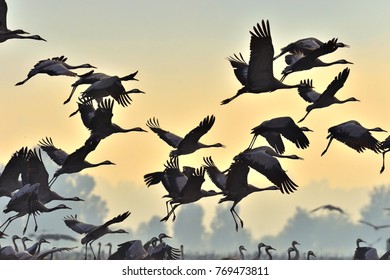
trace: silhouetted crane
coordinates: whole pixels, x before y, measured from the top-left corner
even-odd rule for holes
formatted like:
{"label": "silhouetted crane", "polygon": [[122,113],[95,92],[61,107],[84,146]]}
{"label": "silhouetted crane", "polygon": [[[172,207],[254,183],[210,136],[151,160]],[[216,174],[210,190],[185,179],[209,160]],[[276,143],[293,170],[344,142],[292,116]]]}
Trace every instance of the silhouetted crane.
{"label": "silhouetted crane", "polygon": [[139,93],[146,93],[136,88],[127,91],[124,87],[121,79],[117,76],[110,76],[105,78],[104,78],[93,83],[83,92],[81,94],[82,99],[86,101],[95,100],[99,103],[103,100],[103,98],[109,96],[119,103],[121,106],[125,107],[131,104],[132,100],[129,95]]}
{"label": "silhouetted crane", "polygon": [[289,194],[295,191],[298,185],[291,180],[286,173],[282,168],[279,162],[275,157],[283,158],[298,159],[302,160],[302,158],[296,155],[281,155],[275,152],[271,147],[265,146],[261,146],[256,148],[251,149],[247,149],[234,157],[234,160],[241,160],[249,166],[265,176],[269,180],[278,187],[281,192]]}
{"label": "silhouetted crane", "polygon": [[330,106],[334,104],[342,104],[347,102],[360,101],[354,97],[351,97],[344,100],[340,100],[334,96],[340,88],[341,89],[346,81],[349,75],[350,69],[346,68],[341,72],[340,72],[328,86],[324,92],[313,102],[306,108],[306,113],[304,117],[297,122],[302,122],[308,115],[313,109],[324,108]]}
{"label": "silhouetted crane", "polygon": [[111,161],[107,160],[97,163],[90,163],[87,161],[85,159],[89,153],[93,151],[98,146],[99,141],[90,141],[82,146],[72,153],[68,154],[61,149],[54,146],[52,139],[47,137],[47,138],[40,141],[39,144],[40,148],[46,152],[49,156],[56,164],[62,166],[56,170],[52,178],[49,182],[50,187],[58,177],[62,174],[67,174],[76,173],[81,171],[87,168],[91,168],[96,167],[102,165],[115,165]]}
{"label": "silhouetted crane", "polygon": [[254,135],[248,149],[252,148],[256,140],[258,135],[263,136],[267,141],[279,154],[283,154],[285,151],[285,147],[282,140],[281,136],[283,136],[287,139],[295,144],[297,148],[304,149],[308,147],[310,143],[306,135],[302,132],[313,131],[306,127],[298,127],[292,118],[287,116],[283,116],[264,121],[259,125],[253,128],[251,132]]}
{"label": "silhouetted crane", "polygon": [[288,64],[282,72],[282,76],[281,81],[282,81],[290,74],[294,72],[302,71],[311,69],[315,67],[325,67],[330,66],[336,64],[354,64],[346,60],[342,59],[327,63],[328,62],[324,62],[318,58],[323,55],[331,53],[338,49],[338,43],[336,38],[332,39],[318,48],[310,52],[305,55],[299,52],[294,52],[290,54],[285,56],[285,62]]}
{"label": "silhouetted crane", "polygon": [[371,135],[370,131],[383,132],[387,132],[379,127],[371,128],[367,128],[363,127],[360,123],[354,120],[351,120],[340,124],[333,126],[328,129],[328,134],[327,139],[329,139],[327,146],[320,156],[322,156],[326,153],[333,139],[335,139],[341,142],[360,153],[366,149],[370,149],[376,153],[381,153],[382,151],[380,142]]}
{"label": "silhouetted crane", "polygon": [[310,211],[311,213],[323,209],[330,211],[334,211],[338,212],[342,214],[345,214],[345,212],[339,207],[329,204],[325,205],[323,205],[316,208]]}
{"label": "silhouetted crane", "polygon": [[[174,198],[169,202],[172,207],[170,211],[165,217],[160,220],[163,221],[167,221],[174,212],[177,207],[181,205],[195,202],[203,198],[218,195],[222,193],[211,190],[206,191],[200,188],[205,180],[204,177],[205,171],[204,166],[195,170],[188,178],[186,183],[181,191],[179,196]],[[175,215],[173,219],[174,222]]]}
{"label": "silhouetted crane", "polygon": [[[72,90],[69,96],[64,102],[63,104],[64,104],[68,103],[71,99],[76,89],[79,85],[88,84],[92,84],[96,82],[106,78],[113,77],[113,76],[105,74],[106,73],[95,73],[93,69],[92,71],[86,73],[81,75],[78,75],[79,79],[70,86],[72,86]],[[138,72],[138,71],[135,72],[126,76],[118,78],[122,81],[127,81],[131,80],[138,81],[135,77]]]}
{"label": "silhouetted crane", "polygon": [[375,230],[379,230],[385,228],[389,228],[390,226],[390,224],[384,225],[375,225],[369,222],[363,220],[359,220],[359,224],[360,223],[367,225],[371,227]]}
{"label": "silhouetted crane", "polygon": [[29,151],[26,159],[27,163],[27,168],[26,172],[22,172],[22,179],[23,185],[28,184],[32,184],[39,183],[38,200],[44,204],[48,203],[54,200],[69,201],[85,201],[78,197],[64,197],[60,195],[49,187],[49,176],[45,166],[43,162],[40,149],[34,149]]}
{"label": "silhouetted crane", "polygon": [[241,228],[243,228],[243,221],[235,210],[236,205],[244,198],[249,195],[255,192],[259,192],[267,190],[278,190],[277,186],[272,186],[264,188],[259,188],[252,185],[248,183],[247,179],[249,171],[248,165],[240,160],[235,160],[230,166],[228,170],[226,175],[219,170],[214,163],[211,157],[204,158],[205,163],[204,167],[206,170],[210,178],[215,185],[222,190],[224,197],[219,200],[219,204],[226,201],[233,201],[233,204],[230,210],[235,223],[235,228],[238,232],[238,223],[236,217],[240,222]]}
{"label": "silhouetted crane", "polygon": [[13,220],[22,217],[27,214],[28,215],[27,219],[26,224],[23,230],[23,234],[25,234],[29,221],[30,216],[32,215],[35,223],[34,231],[37,231],[38,226],[36,220],[36,215],[40,213],[51,212],[56,210],[65,209],[72,209],[63,204],[60,204],[54,207],[50,208],[46,207],[43,203],[38,200],[38,195],[39,183],[31,185],[27,184],[14,193],[3,211],[4,213],[8,213],[13,211],[18,213],[13,216],[9,217],[0,227],[5,231],[5,230]]}
{"label": "silhouetted crane", "polygon": [[150,119],[146,123],[148,127],[169,145],[177,149],[170,152],[170,157],[178,156],[183,155],[190,154],[202,148],[219,147],[225,147],[220,143],[218,143],[209,145],[199,142],[200,138],[204,135],[211,129],[214,124],[215,120],[215,116],[211,115],[203,119],[196,128],[192,129],[189,133],[186,134],[184,138],[170,132],[161,128],[159,124],[158,119],[154,118]]}
{"label": "silhouetted crane", "polygon": [[95,260],[96,257],[92,247],[92,243],[96,240],[107,234],[116,233],[129,233],[123,229],[113,230],[108,227],[113,224],[123,222],[131,213],[127,211],[113,218],[101,225],[94,225],[85,223],[77,220],[77,216],[68,216],[64,218],[64,221],[67,226],[74,231],[81,234],[86,234],[81,240],[81,244],[85,245],[85,259],[87,259],[87,255],[88,245],[89,244]]}
{"label": "silhouetted crane", "polygon": [[295,88],[300,85],[287,85],[276,79],[273,73],[273,62],[274,50],[271,35],[269,22],[262,20],[261,27],[259,23],[254,27],[254,32],[250,31],[251,36],[250,45],[250,57],[249,64],[247,64],[240,53],[240,56],[234,55],[234,57],[227,57],[232,66],[236,77],[243,86],[234,96],[226,99],[221,102],[221,105],[227,104],[239,96],[244,93],[257,93],[272,92],[281,89]]}
{"label": "silhouetted crane", "polygon": [[[281,53],[273,58],[275,60],[286,53],[301,53],[304,55],[306,55],[315,50],[321,47],[325,43],[320,40],[316,38],[312,37],[308,37],[308,38],[301,39],[291,43],[281,49]],[[338,48],[349,47],[349,45],[347,45],[341,42],[336,42],[336,47]]]}
{"label": "silhouetted crane", "polygon": [[7,16],[8,8],[7,4],[5,0],[1,0],[0,3],[0,43],[4,42],[10,39],[30,39],[47,41],[38,35],[23,35],[25,34],[29,34],[29,33],[21,29],[12,30],[8,29],[7,22]]}
{"label": "silhouetted crane", "polygon": [[86,141],[86,143],[92,141],[99,141],[108,137],[113,134],[117,133],[140,132],[147,132],[140,127],[125,129],[116,124],[112,122],[114,101],[107,98],[100,103],[96,109],[93,107],[92,101],[86,102],[79,102],[78,105],[80,114],[84,125],[90,132],[90,137]]}

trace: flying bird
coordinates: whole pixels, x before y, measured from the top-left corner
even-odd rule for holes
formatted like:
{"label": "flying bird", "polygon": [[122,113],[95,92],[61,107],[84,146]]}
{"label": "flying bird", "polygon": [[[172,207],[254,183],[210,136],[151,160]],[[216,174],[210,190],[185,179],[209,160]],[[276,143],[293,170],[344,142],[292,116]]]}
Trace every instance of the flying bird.
{"label": "flying bird", "polygon": [[46,74],[50,76],[69,76],[74,77],[79,75],[71,70],[82,68],[97,68],[87,63],[78,65],[70,65],[66,63],[67,58],[63,56],[59,57],[54,57],[50,59],[41,60],[35,64],[33,69],[31,69],[27,75],[26,79],[17,83],[16,82],[16,86],[22,85],[37,74]]}
{"label": "flying bird", "polygon": [[328,205],[323,205],[316,208],[310,211],[311,213],[315,212],[319,210],[323,210],[334,211],[338,212],[342,214],[345,214],[344,210],[339,207],[331,205],[332,204],[326,204]]}
{"label": "flying bird", "polygon": [[369,149],[377,153],[382,152],[381,143],[371,135],[370,131],[382,132],[386,131],[379,127],[371,128],[367,128],[363,127],[360,123],[354,120],[351,120],[340,124],[333,126],[328,129],[328,134],[327,139],[329,139],[327,146],[320,156],[322,156],[326,153],[333,139],[335,139],[341,142],[360,153],[366,151],[364,150]]}
{"label": "flying bird", "polygon": [[282,168],[277,158],[283,158],[298,159],[302,160],[302,158],[296,155],[281,155],[274,151],[271,147],[265,146],[261,146],[256,148],[246,150],[235,156],[233,160],[240,160],[247,164],[250,167],[262,174],[275,185],[277,186],[282,193],[290,194],[297,190],[298,185],[291,180],[286,173]]}
{"label": "flying bird", "polygon": [[[102,80],[106,78],[113,77],[113,76],[105,74],[106,73],[97,73],[93,70],[82,75],[78,75],[79,79],[72,84],[72,88],[71,92],[69,96],[64,102],[63,104],[64,104],[68,103],[71,99],[76,89],[79,85],[88,84],[90,85],[98,81]],[[134,77],[137,75],[138,71],[135,72],[130,74],[126,76],[118,78],[122,81],[127,81],[132,80],[137,81],[139,80]]]}
{"label": "flying bird", "polygon": [[114,165],[114,163],[108,160],[103,161],[98,163],[91,163],[85,160],[89,153],[96,149],[99,141],[90,141],[70,154],[67,153],[61,149],[54,146],[52,139],[47,137],[47,138],[40,141],[39,144],[40,148],[48,154],[48,155],[60,168],[56,170],[52,178],[49,182],[50,187],[58,177],[62,174],[70,174],[79,172],[87,168],[92,168],[103,165]]}
{"label": "flying bird", "polygon": [[188,133],[183,138],[175,134],[161,128],[158,119],[152,118],[147,121],[147,126],[163,140],[168,144],[177,150],[171,151],[169,156],[171,157],[183,155],[190,154],[202,148],[219,147],[224,147],[224,145],[220,143],[212,144],[210,145],[199,142],[200,138],[204,135],[211,129],[214,124],[215,120],[215,116],[211,115],[206,117],[201,121],[197,127],[193,129]]}
{"label": "flying bird", "polygon": [[385,154],[390,151],[390,136],[388,136],[384,141],[380,142],[380,146],[382,150],[382,159],[383,161],[382,166],[380,172],[381,174],[385,169]]}
{"label": "flying bird", "polygon": [[283,154],[285,151],[285,147],[281,135],[296,145],[297,148],[305,149],[305,148],[309,147],[310,142],[304,132],[313,131],[306,127],[298,127],[292,118],[287,116],[283,116],[264,121],[259,125],[253,128],[251,132],[254,135],[248,149],[252,148],[256,140],[258,135],[263,136],[267,141],[279,154]]}
{"label": "flying bird", "polygon": [[108,137],[113,134],[119,133],[138,132],[148,132],[140,127],[135,127],[126,129],[112,122],[114,102],[113,100],[106,98],[100,103],[99,103],[97,108],[95,109],[91,101],[85,102],[79,102],[78,105],[81,118],[84,125],[90,132],[90,136],[86,141],[86,143],[92,141],[99,141]]}
{"label": "flying bird", "polygon": [[269,21],[262,20],[261,25],[259,23],[253,28],[254,30],[250,32],[251,36],[250,43],[250,57],[249,64],[243,59],[242,54],[231,56],[227,58],[234,70],[235,75],[243,87],[237,91],[235,95],[222,101],[221,105],[227,104],[242,94],[247,93],[256,93],[272,92],[276,90],[294,88],[298,87],[300,85],[286,85],[274,77],[273,70],[273,62],[274,50],[271,35]]}
{"label": "flying bird", "polygon": [[359,220],[359,224],[360,223],[367,225],[371,227],[375,230],[379,230],[385,228],[389,228],[390,226],[390,224],[386,225],[375,225],[369,222],[363,220]]}
{"label": "flying bird", "polygon": [[340,72],[328,86],[324,92],[306,108],[306,114],[302,119],[297,122],[299,123],[306,119],[306,118],[311,111],[315,109],[324,108],[330,106],[334,104],[342,104],[347,102],[356,101],[360,101],[354,97],[351,97],[344,100],[341,100],[335,97],[335,95],[344,85],[348,77],[350,72],[350,68],[346,68],[341,72]]}
{"label": "flying bird", "polygon": [[[324,45],[324,42],[314,37],[309,37],[307,38],[301,39],[291,43],[286,46],[282,48],[280,54],[274,57],[274,60],[287,53],[301,53],[304,55],[306,55]],[[345,44],[341,42],[336,42],[336,47],[341,48],[345,47],[349,49],[349,45]]]}
{"label": "flying bird", "polygon": [[235,228],[238,232],[238,224],[237,219],[240,223],[242,229],[244,224],[244,223],[236,211],[235,208],[240,201],[249,195],[256,192],[260,192],[268,190],[278,190],[277,186],[272,186],[264,188],[259,188],[253,185],[248,183],[248,174],[250,169],[247,164],[240,160],[235,160],[230,166],[226,174],[225,174],[218,169],[211,157],[206,157],[208,158],[204,158],[205,165],[203,166],[208,174],[212,182],[221,190],[224,197],[220,199],[218,203],[222,203],[228,201],[233,201],[232,207],[230,209],[231,214],[235,223]]}
{"label": "flying bird", "polygon": [[123,222],[127,218],[128,218],[131,212],[127,211],[109,220],[101,225],[97,225],[89,224],[82,222],[77,219],[77,215],[75,216],[66,216],[64,219],[65,224],[71,229],[76,232],[82,234],[86,234],[81,240],[81,244],[85,245],[85,260],[87,258],[88,243],[95,259],[96,257],[92,247],[92,243],[96,240],[107,234],[120,233],[129,233],[123,229],[113,230],[109,227],[114,224]]}
{"label": "flying bird", "polygon": [[310,52],[305,55],[300,52],[294,52],[290,54],[285,56],[285,62],[289,65],[281,72],[282,76],[281,81],[283,82],[286,77],[290,74],[294,72],[302,71],[311,69],[315,67],[325,67],[330,66],[336,64],[354,64],[344,59],[337,60],[329,63],[324,62],[317,57],[319,57],[333,52],[337,50],[339,46],[337,37],[332,39],[318,48]]}

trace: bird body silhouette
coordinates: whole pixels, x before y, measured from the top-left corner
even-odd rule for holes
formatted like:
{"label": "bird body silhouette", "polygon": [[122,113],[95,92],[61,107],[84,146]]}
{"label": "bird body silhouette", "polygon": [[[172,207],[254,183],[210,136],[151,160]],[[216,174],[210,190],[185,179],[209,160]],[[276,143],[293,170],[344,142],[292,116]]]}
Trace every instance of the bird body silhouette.
{"label": "bird body silhouette", "polygon": [[226,99],[221,102],[221,105],[227,104],[239,96],[244,93],[257,93],[272,92],[281,89],[295,88],[300,85],[286,85],[274,77],[273,70],[273,62],[274,50],[271,35],[269,22],[263,20],[260,25],[259,23],[255,26],[253,32],[250,31],[251,36],[250,43],[250,57],[249,64],[246,63],[241,54],[228,57],[228,60],[233,68],[236,77],[243,86],[234,96]]}
{"label": "bird body silhouette", "polygon": [[114,165],[111,161],[107,160],[97,163],[90,163],[87,161],[85,159],[89,153],[93,151],[98,146],[99,141],[90,141],[72,153],[68,154],[61,149],[54,146],[53,142],[51,138],[47,138],[40,141],[39,144],[40,148],[46,152],[49,156],[56,164],[60,165],[60,168],[56,170],[52,178],[49,182],[50,187],[58,177],[62,174],[67,174],[76,173],[81,171],[87,168],[93,168],[102,165]]}
{"label": "bird body silhouette", "polygon": [[26,79],[17,83],[16,82],[16,86],[22,85],[37,74],[46,74],[50,76],[70,76],[74,77],[78,75],[77,73],[71,70],[82,68],[97,68],[87,63],[78,65],[70,65],[66,63],[67,58],[63,56],[58,57],[54,57],[49,59],[42,60],[35,64],[33,69],[30,70],[28,74]]}
{"label": "bird body silhouette", "polygon": [[[306,55],[324,45],[324,42],[314,37],[310,37],[302,39],[301,39],[291,43],[286,46],[282,48],[280,54],[274,57],[274,61],[275,60],[286,53],[301,53],[304,55]],[[348,47],[350,46],[341,42],[336,42],[336,47],[344,47]]]}
{"label": "bird body silhouette", "polygon": [[333,126],[328,129],[328,134],[327,139],[329,139],[327,146],[320,156],[322,156],[326,153],[333,139],[335,139],[341,142],[360,153],[367,149],[374,151],[375,153],[379,153],[382,151],[381,147],[380,142],[371,135],[370,131],[382,132],[386,132],[382,128],[378,127],[368,129],[362,126],[357,120],[351,120],[340,124]]}
{"label": "bird body silhouette", "polygon": [[268,190],[278,190],[277,186],[272,186],[264,188],[259,188],[253,185],[249,184],[247,179],[249,171],[249,168],[247,164],[240,160],[236,160],[232,163],[227,171],[227,174],[225,174],[218,169],[215,164],[211,157],[207,157],[209,158],[204,158],[205,165],[204,166],[208,175],[213,183],[221,190],[224,197],[220,199],[218,203],[222,203],[228,201],[233,201],[233,205],[230,209],[231,214],[235,223],[235,228],[238,232],[238,224],[237,219],[238,219],[242,229],[244,223],[236,211],[235,208],[240,201],[249,195],[255,192],[260,192]]}
{"label": "bird body silhouette", "polygon": [[161,128],[159,124],[158,119],[154,118],[147,121],[147,126],[163,140],[172,147],[177,149],[170,152],[170,157],[178,156],[183,155],[190,154],[202,148],[219,147],[224,147],[224,145],[220,143],[212,144],[210,145],[199,142],[200,138],[204,135],[211,129],[214,124],[215,120],[215,116],[211,115],[203,119],[196,128],[193,129],[188,133],[183,138],[175,134]]}
{"label": "bird body silhouette", "polygon": [[79,110],[82,121],[85,127],[90,131],[90,135],[86,142],[86,143],[90,142],[99,141],[108,137],[113,134],[119,133],[138,132],[147,132],[140,127],[137,127],[126,129],[112,122],[114,101],[107,98],[100,103],[99,103],[97,108],[95,109],[91,101],[78,103]]}
{"label": "bird body silhouette", "polygon": [[81,234],[86,234],[81,240],[81,244],[85,245],[85,260],[87,257],[88,243],[90,246],[90,248],[96,260],[96,257],[92,247],[92,243],[96,240],[107,234],[116,233],[126,233],[128,232],[122,229],[114,230],[108,228],[112,225],[116,223],[120,223],[124,221],[132,212],[127,211],[109,220],[101,225],[95,225],[89,224],[82,222],[77,219],[77,215],[75,216],[68,216],[64,218],[64,221],[67,226],[74,231]]}
{"label": "bird body silhouette", "polygon": [[273,184],[277,186],[282,193],[288,194],[294,192],[298,186],[298,185],[291,180],[286,173],[282,168],[279,162],[276,158],[279,157],[279,158],[302,159],[301,157],[294,155],[281,155],[274,151],[271,147],[265,146],[261,146],[256,148],[246,150],[235,156],[233,160],[240,160],[247,164],[250,167],[262,174],[270,180]]}
{"label": "bird body silhouette", "polygon": [[[342,104],[347,102],[356,101],[360,101],[353,97],[344,100],[340,100],[334,96],[338,91],[338,90],[342,88],[348,77],[350,72],[350,68],[346,68],[341,72],[340,72],[328,86],[325,91],[314,100],[306,109],[306,113],[304,117],[297,122],[302,122],[308,115],[312,110],[320,108],[324,108],[330,106],[334,104]],[[304,99],[307,101],[309,99]]]}
{"label": "bird body silhouette", "polygon": [[283,136],[287,139],[295,144],[299,148],[304,149],[308,147],[310,143],[307,137],[304,133],[304,131],[313,131],[305,127],[298,127],[292,118],[288,116],[283,116],[264,121],[259,125],[253,128],[251,132],[254,135],[248,149],[252,148],[256,140],[258,135],[263,136],[267,141],[279,154],[283,154],[285,151],[285,147],[282,140],[281,136]]}

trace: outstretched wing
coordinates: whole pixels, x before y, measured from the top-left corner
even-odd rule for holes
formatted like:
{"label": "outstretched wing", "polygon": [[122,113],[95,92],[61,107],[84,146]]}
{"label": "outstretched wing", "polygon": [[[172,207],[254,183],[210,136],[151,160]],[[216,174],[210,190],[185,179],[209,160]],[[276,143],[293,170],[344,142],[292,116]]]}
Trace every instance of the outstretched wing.
{"label": "outstretched wing", "polygon": [[181,137],[177,136],[177,135],[170,132],[161,128],[158,119],[154,118],[152,118],[147,121],[146,125],[163,140],[168,144],[173,147],[176,148],[180,145],[178,144],[184,139]]}

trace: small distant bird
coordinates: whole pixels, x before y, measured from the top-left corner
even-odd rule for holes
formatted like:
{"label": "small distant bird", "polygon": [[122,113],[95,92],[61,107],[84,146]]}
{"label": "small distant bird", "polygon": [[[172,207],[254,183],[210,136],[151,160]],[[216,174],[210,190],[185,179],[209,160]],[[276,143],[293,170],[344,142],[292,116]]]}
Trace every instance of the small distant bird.
{"label": "small distant bird", "polygon": [[87,63],[78,65],[70,65],[66,63],[67,58],[63,56],[58,57],[54,57],[50,59],[41,60],[36,64],[35,64],[33,69],[30,70],[28,74],[26,79],[17,83],[16,82],[16,86],[22,85],[37,74],[46,74],[52,76],[70,76],[74,77],[79,75],[77,73],[72,71],[72,70],[80,68],[97,68]]}
{"label": "small distant bird", "polygon": [[100,103],[99,103],[97,108],[95,109],[91,101],[85,102],[79,102],[78,105],[81,118],[84,125],[90,132],[90,136],[86,141],[86,143],[92,141],[99,141],[108,137],[113,134],[119,133],[136,132],[148,132],[140,127],[136,127],[127,129],[123,128],[116,124],[112,122],[114,102],[113,100],[106,98]]}
{"label": "small distant bird", "polygon": [[287,116],[279,117],[264,121],[259,125],[253,128],[251,134],[255,134],[254,135],[248,149],[252,148],[256,140],[258,135],[263,136],[267,141],[279,154],[283,154],[285,151],[285,147],[282,140],[281,136],[283,136],[287,139],[295,144],[299,148],[304,149],[308,147],[310,143],[303,131],[313,131],[306,127],[298,127],[292,118]]}
{"label": "small distant bird", "polygon": [[224,145],[220,143],[212,144],[210,145],[199,142],[200,138],[204,135],[211,129],[215,122],[215,116],[211,115],[203,119],[196,128],[192,129],[189,133],[186,134],[184,138],[165,130],[160,127],[158,119],[154,118],[148,120],[146,124],[156,134],[169,145],[177,149],[170,152],[170,157],[178,156],[183,155],[190,154],[202,148],[219,147],[224,147]]}
{"label": "small distant bird", "polygon": [[127,218],[128,218],[131,212],[127,211],[113,218],[101,225],[95,225],[89,224],[82,222],[77,219],[77,215],[75,216],[68,216],[64,218],[64,221],[67,226],[74,231],[81,234],[86,234],[81,240],[81,244],[85,245],[85,259],[87,259],[87,255],[88,245],[89,244],[95,260],[96,257],[92,247],[92,243],[96,240],[107,234],[116,233],[129,233],[123,229],[113,230],[108,227],[114,224],[123,222]]}
{"label": "small distant bird", "polygon": [[328,129],[328,134],[327,139],[329,139],[327,146],[320,156],[322,156],[326,153],[333,139],[335,139],[343,143],[351,148],[355,150],[359,153],[364,152],[365,149],[369,149],[377,153],[382,153],[382,147],[379,141],[372,136],[370,132],[372,131],[381,132],[387,132],[379,127],[371,128],[367,128],[363,127],[360,123],[354,120],[351,120],[340,124],[333,126]]}
{"label": "small distant bird", "polygon": [[111,161],[107,160],[97,163],[91,163],[85,160],[89,153],[96,149],[99,141],[90,141],[70,154],[67,153],[61,149],[54,146],[52,139],[47,137],[47,138],[40,141],[39,144],[40,148],[45,151],[52,160],[58,165],[60,165],[60,168],[56,170],[52,178],[49,182],[50,187],[58,177],[62,174],[70,174],[79,172],[87,168],[93,168],[102,165],[115,165]]}
{"label": "small distant bird", "polygon": [[[342,104],[347,102],[358,101],[354,96],[344,100],[340,100],[334,96],[344,85],[348,77],[350,72],[350,68],[346,68],[341,72],[340,72],[328,86],[324,92],[320,95],[318,95],[318,98],[313,101],[306,109],[306,113],[304,117],[297,122],[299,123],[306,119],[306,118],[311,111],[315,109],[324,108],[330,106],[334,104]],[[301,87],[297,90],[299,91]],[[307,99],[304,100],[308,101]]]}
{"label": "small distant bird", "polygon": [[337,211],[342,214],[346,214],[345,213],[340,207],[334,206],[330,204],[326,204],[328,205],[323,205],[316,208],[310,211],[311,213],[315,212],[319,210],[325,210],[334,211],[338,212]]}
{"label": "small distant bird", "polygon": [[233,68],[235,76],[243,86],[234,96],[226,99],[221,102],[221,105],[227,104],[242,94],[247,93],[259,93],[272,92],[276,90],[294,88],[298,87],[300,85],[286,85],[274,77],[273,70],[273,61],[274,51],[269,22],[262,20],[261,25],[257,24],[250,33],[251,34],[250,47],[251,52],[250,57],[249,64],[245,62],[240,52],[240,56],[235,55],[227,58]]}
{"label": "small distant bird", "polygon": [[[105,74],[106,73],[95,73],[94,70],[91,71],[81,75],[78,75],[79,79],[70,86],[72,86],[72,90],[69,96],[64,102],[63,104],[64,104],[68,103],[71,99],[76,89],[79,85],[88,84],[92,84],[98,81],[102,80],[106,78],[113,77],[113,76]],[[132,80],[137,81],[139,80],[134,77],[137,75],[138,71],[135,72],[126,76],[118,78],[122,81],[127,81]]]}
{"label": "small distant bird", "polygon": [[363,220],[359,220],[359,224],[360,223],[367,225],[371,227],[375,230],[379,230],[385,228],[389,228],[390,226],[390,224],[386,225],[375,225],[369,222]]}
{"label": "small distant bird", "polygon": [[[324,45],[324,42],[316,38],[312,37],[308,37],[308,38],[301,39],[291,43],[281,49],[281,53],[273,58],[275,60],[286,53],[301,53],[304,55],[306,55]],[[349,48],[349,45],[345,44],[341,42],[336,42],[336,46],[339,48],[343,48],[344,47]]]}

